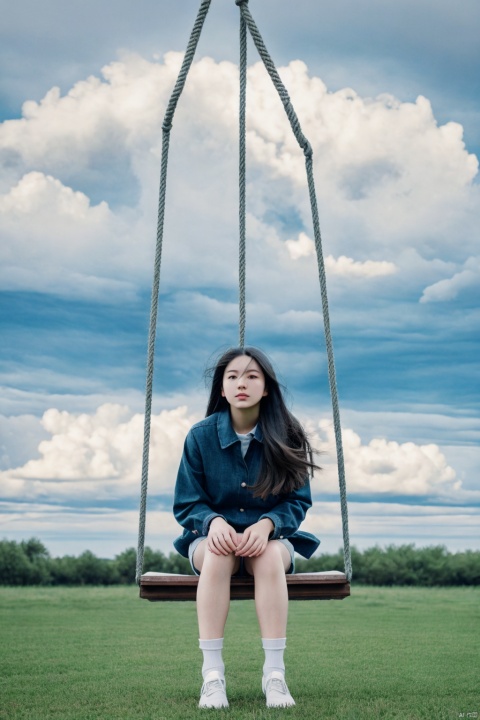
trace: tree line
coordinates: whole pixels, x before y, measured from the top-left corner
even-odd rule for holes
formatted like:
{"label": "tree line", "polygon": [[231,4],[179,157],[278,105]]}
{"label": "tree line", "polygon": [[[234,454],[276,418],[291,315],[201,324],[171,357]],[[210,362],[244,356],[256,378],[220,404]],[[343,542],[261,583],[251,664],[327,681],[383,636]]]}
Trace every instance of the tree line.
{"label": "tree line", "polygon": [[[77,556],[52,557],[41,541],[35,538],[18,542],[6,540],[0,541],[0,585],[16,586],[35,585],[51,586],[68,585],[113,585],[134,583],[136,563],[136,550],[130,547],[112,559],[101,559],[88,550]],[[449,552],[445,546],[434,546],[417,548],[412,544],[382,548],[375,546],[362,552],[354,547],[352,551],[353,581],[359,584],[387,586],[397,585],[436,586],[472,586],[480,584],[480,551]],[[153,571],[186,574],[192,574],[188,560],[173,552],[167,556],[146,546],[144,560],[144,572]],[[326,570],[343,570],[343,550],[333,554],[326,554],[306,560],[296,558],[296,572],[312,572]]]}

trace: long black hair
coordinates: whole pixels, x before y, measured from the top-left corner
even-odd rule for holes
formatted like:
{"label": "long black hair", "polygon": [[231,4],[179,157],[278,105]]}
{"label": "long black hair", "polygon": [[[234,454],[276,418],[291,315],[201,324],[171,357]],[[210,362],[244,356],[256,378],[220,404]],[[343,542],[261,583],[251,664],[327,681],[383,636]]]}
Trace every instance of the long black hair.
{"label": "long black hair", "polygon": [[263,435],[264,459],[258,480],[252,488],[254,496],[266,499],[270,494],[277,495],[291,492],[303,486],[314,469],[321,469],[313,462],[312,450],[306,433],[300,423],[290,412],[286,406],[281,386],[277,378],[271,362],[261,350],[253,347],[235,347],[224,352],[209,373],[212,377],[210,393],[206,413],[207,417],[218,411],[229,409],[229,403],[222,395],[224,372],[231,361],[240,356],[248,356],[255,360],[263,371],[268,394],[260,400],[260,419]]}

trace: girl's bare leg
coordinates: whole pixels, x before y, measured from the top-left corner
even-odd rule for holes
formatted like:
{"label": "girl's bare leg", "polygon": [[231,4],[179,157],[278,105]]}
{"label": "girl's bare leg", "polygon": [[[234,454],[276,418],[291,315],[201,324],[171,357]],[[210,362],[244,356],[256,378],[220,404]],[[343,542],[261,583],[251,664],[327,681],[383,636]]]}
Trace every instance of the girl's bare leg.
{"label": "girl's bare leg", "polygon": [[199,629],[199,637],[203,640],[222,638],[230,605],[230,579],[239,567],[240,561],[233,553],[226,555],[217,555],[207,550],[207,540],[198,544],[194,554],[194,563],[196,568],[200,573],[197,591],[197,613]]}
{"label": "girl's bare leg", "polygon": [[262,638],[285,638],[287,629],[288,605],[288,593],[285,574],[291,563],[290,555],[286,547],[280,542],[273,540],[268,543],[264,552],[259,557],[245,558],[245,566],[247,571],[255,576],[255,605]]}

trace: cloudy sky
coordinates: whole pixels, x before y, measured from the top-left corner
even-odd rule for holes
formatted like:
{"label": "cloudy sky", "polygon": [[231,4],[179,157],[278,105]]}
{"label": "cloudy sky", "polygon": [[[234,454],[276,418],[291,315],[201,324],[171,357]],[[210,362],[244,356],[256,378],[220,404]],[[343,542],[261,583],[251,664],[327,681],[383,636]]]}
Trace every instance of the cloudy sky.
{"label": "cloudy sky", "polygon": [[[477,0],[340,1],[327,5],[311,0],[250,0],[250,8],[291,96],[304,131],[313,146],[345,446],[351,542],[359,548],[393,543],[444,544],[452,551],[480,547],[479,343],[480,112],[479,61],[480,7]],[[84,0],[0,1],[3,22],[0,31],[0,323],[0,536],[15,540],[37,535],[55,555],[90,550],[107,558],[136,543],[146,346],[156,222],[162,120],[199,4],[197,0],[128,3]],[[233,0],[214,0],[172,130],[156,369],[147,543],[168,553],[179,530],[171,515],[172,492],[185,433],[204,414],[206,394],[203,372],[217,352],[237,342],[237,178],[238,10]],[[342,542],[319,292],[303,160],[276,95],[251,43],[248,94],[247,340],[268,352],[289,392],[289,404],[311,433],[325,469],[313,482],[314,505],[304,526],[321,537],[323,551],[336,551]]]}

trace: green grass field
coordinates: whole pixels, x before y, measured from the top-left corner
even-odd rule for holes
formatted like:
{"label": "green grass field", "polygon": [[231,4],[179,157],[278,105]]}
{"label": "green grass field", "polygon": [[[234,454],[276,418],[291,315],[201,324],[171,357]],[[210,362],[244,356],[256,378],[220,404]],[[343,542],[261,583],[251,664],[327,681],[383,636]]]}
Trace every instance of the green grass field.
{"label": "green grass field", "polygon": [[136,588],[27,588],[0,588],[1,657],[0,714],[1,720],[135,720],[193,720],[209,714],[222,718],[258,720],[285,717],[318,720],[336,718],[354,720],[480,717],[480,588],[440,589],[354,587],[352,597],[343,601],[291,602],[286,660],[288,684],[298,705],[284,710],[267,710],[260,687],[263,658],[253,601],[233,602],[226,631],[225,656],[229,710],[198,710],[197,705],[201,681],[201,656],[198,645],[194,603],[150,603],[138,599]]}

